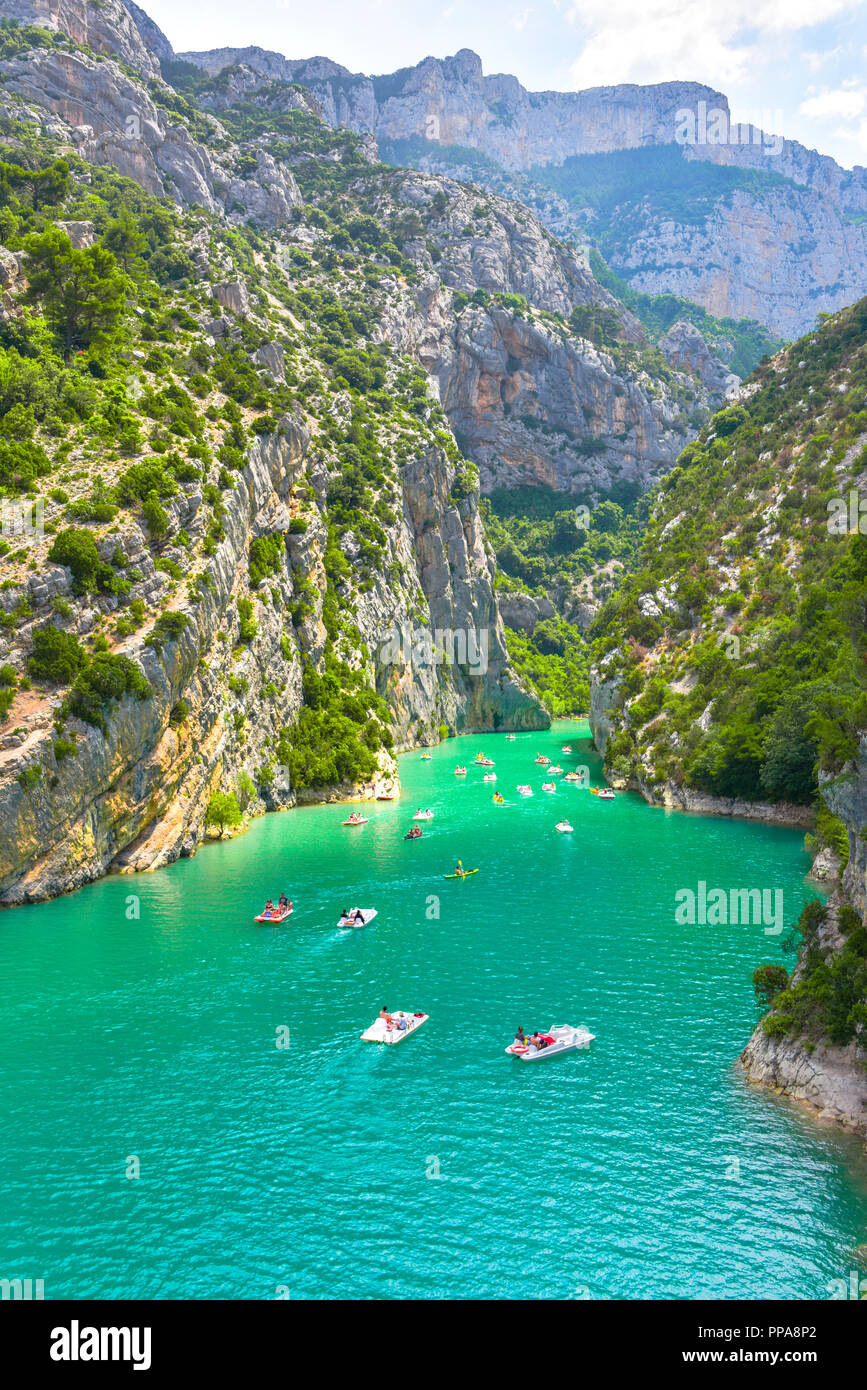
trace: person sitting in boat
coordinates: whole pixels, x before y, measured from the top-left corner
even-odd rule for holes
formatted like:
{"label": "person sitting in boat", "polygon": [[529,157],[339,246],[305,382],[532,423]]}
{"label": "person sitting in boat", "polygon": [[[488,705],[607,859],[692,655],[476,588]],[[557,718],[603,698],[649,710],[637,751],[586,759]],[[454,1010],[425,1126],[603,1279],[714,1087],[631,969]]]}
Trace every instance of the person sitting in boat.
{"label": "person sitting in boat", "polygon": [[398,1030],[403,1032],[407,1030],[409,1025],[408,1020],[405,1014],[401,1013],[397,1024]]}
{"label": "person sitting in boat", "polygon": [[273,902],[270,898],[266,903],[265,908],[265,912],[274,912],[274,906]]}
{"label": "person sitting in boat", "polygon": [[383,1006],[379,1014],[379,1019],[387,1021],[389,1020],[390,1016],[386,1007],[387,1006]]}
{"label": "person sitting in boat", "polygon": [[289,907],[289,901],[287,896],[284,892],[280,897],[278,901],[278,906],[281,910]]}
{"label": "person sitting in boat", "polygon": [[362,911],[360,909],[356,909],[349,919],[354,923],[357,923],[363,925],[365,921]]}
{"label": "person sitting in boat", "polygon": [[465,872],[463,868],[462,861],[459,860],[456,867],[455,872],[456,876],[463,876]]}
{"label": "person sitting in boat", "polygon": [[514,1045],[526,1046],[527,1041],[523,1029],[520,1025],[514,1039]]}

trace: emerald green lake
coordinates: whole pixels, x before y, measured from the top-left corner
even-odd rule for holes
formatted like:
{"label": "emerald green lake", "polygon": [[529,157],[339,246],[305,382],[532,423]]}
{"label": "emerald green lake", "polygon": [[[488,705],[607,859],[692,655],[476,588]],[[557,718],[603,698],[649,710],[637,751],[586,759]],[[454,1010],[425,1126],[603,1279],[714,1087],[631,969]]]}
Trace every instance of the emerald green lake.
{"label": "emerald green lake", "polygon": [[[344,830],[345,806],[319,806],[262,818],[244,835],[152,875],[109,878],[63,900],[0,914],[0,1154],[0,1276],[45,1279],[45,1297],[273,1299],[286,1289],[292,1298],[829,1298],[828,1281],[849,1277],[851,1248],[867,1241],[867,1162],[859,1140],[823,1127],[792,1105],[750,1088],[733,1066],[756,1020],[751,971],[764,962],[794,963],[762,924],[677,925],[675,892],[697,886],[783,890],[787,926],[813,892],[800,831],[664,812],[624,793],[608,804],[558,777],[556,794],[545,795],[535,753],[602,775],[584,725],[558,724],[548,733],[466,738],[401,758],[402,801],[365,807],[368,825]],[[526,1064],[503,1054],[516,1029],[584,1022],[597,1037],[590,1050]],[[395,1049],[359,1041],[382,1005],[430,1013],[424,1028]],[[284,888],[296,903],[284,927],[257,927],[252,917]],[[337,932],[339,910],[355,905],[377,908],[378,919],[363,931]],[[502,807],[471,760],[479,749],[495,760]],[[435,811],[419,842],[403,840],[417,806]],[[481,872],[466,882],[445,882],[457,859]],[[515,795],[519,781],[534,787],[532,800]],[[554,831],[565,814],[575,833]]]}

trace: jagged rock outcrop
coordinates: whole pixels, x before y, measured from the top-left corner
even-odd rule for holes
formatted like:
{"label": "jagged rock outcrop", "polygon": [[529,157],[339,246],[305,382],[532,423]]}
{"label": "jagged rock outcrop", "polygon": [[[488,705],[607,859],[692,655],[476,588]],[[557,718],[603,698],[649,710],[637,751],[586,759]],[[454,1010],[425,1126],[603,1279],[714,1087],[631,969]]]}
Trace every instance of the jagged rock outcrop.
{"label": "jagged rock outcrop", "polygon": [[521,592],[501,591],[499,595],[499,609],[504,622],[510,628],[531,633],[540,621],[554,617],[556,609],[546,596],[536,596]]}
{"label": "jagged rock outcrop", "polygon": [[507,170],[526,170],[537,164],[558,163],[576,153],[593,153],[673,141],[678,109],[703,100],[713,105],[726,99],[701,83],[674,82],[645,87],[628,84],[585,91],[530,93],[512,76],[483,74],[480,57],[467,48],[446,59],[426,58],[416,66],[379,78],[356,74],[325,58],[291,60],[256,47],[183,53],[179,56],[215,76],[225,67],[242,64],[272,80],[298,83],[314,91],[330,123],[372,133],[380,140],[419,135],[446,145],[461,145],[484,152]]}
{"label": "jagged rock outcrop", "polygon": [[185,124],[173,118],[141,84],[126,74],[114,61],[98,61],[85,53],[38,50],[0,63],[4,108],[10,115],[28,115],[50,125],[54,137],[65,137],[78,154],[91,163],[111,165],[155,195],[169,194],[183,205],[200,205],[211,211],[230,209],[233,215],[255,216],[261,222],[274,225],[284,222],[301,199],[292,172],[264,151],[256,150],[257,167],[254,177],[239,177],[232,166],[237,151],[230,151],[225,164],[218,162],[207,148],[193,137]]}
{"label": "jagged rock outcrop", "polygon": [[646,219],[619,243],[611,261],[634,288],[650,294],[673,293],[692,300],[716,316],[757,319],[781,335],[792,339],[814,327],[817,312],[830,312],[856,300],[867,290],[867,225],[849,218],[848,211],[824,197],[790,184],[772,184],[759,193],[741,188],[714,202],[703,221]]}
{"label": "jagged rock outcrop", "polygon": [[740,384],[740,378],[729,370],[710,350],[700,331],[691,323],[679,319],[660,340],[659,347],[669,364],[678,370],[694,373],[715,396],[726,396]]}
{"label": "jagged rock outcrop", "polygon": [[4,0],[0,9],[3,17],[25,25],[34,25],[67,35],[76,43],[97,52],[120,59],[147,78],[160,76],[158,55],[160,30],[150,20],[145,27],[157,43],[152,44],[147,34],[143,35],[132,11],[137,7],[124,5],[118,0],[47,0]]}
{"label": "jagged rock outcrop", "polygon": [[711,112],[713,134],[679,146],[682,159],[759,172],[764,181],[701,195],[706,209],[700,219],[661,213],[638,185],[632,197],[626,192],[606,231],[605,253],[611,264],[639,291],[680,294],[720,317],[755,318],[782,336],[793,337],[812,328],[818,311],[832,311],[857,299],[867,288],[867,170],[842,170],[834,161],[776,133],[732,126],[727,97],[698,83],[673,82],[647,86],[624,85],[572,93],[528,93],[513,76],[483,75],[480,59],[468,49],[378,78],[354,74],[327,59],[292,60],[255,48],[185,54],[185,58],[215,76],[229,64],[242,64],[265,80],[301,84],[315,96],[326,121],[374,136],[384,148],[396,144],[413,163],[522,198],[560,235],[583,242],[600,234],[595,212],[572,205],[530,172],[577,156],[676,144],[682,137],[684,111],[694,114],[697,129]]}
{"label": "jagged rock outcrop", "polygon": [[126,10],[128,11],[146,47],[153,54],[161,61],[174,59],[174,49],[166,36],[156,23],[132,0],[124,0]]}
{"label": "jagged rock outcrop", "polygon": [[[636,321],[529,215],[503,199],[491,197],[480,212],[475,191],[441,179],[411,173],[395,178],[392,193],[400,204],[426,213],[426,237],[405,243],[421,274],[411,293],[395,295],[382,318],[378,336],[417,358],[437,383],[440,400],[465,451],[479,466],[483,490],[540,483],[572,494],[604,495],[617,483],[643,490],[667,471],[694,434],[687,415],[707,414],[712,398],[694,375],[680,375],[673,388],[645,369],[641,357],[642,333]],[[611,313],[619,323],[622,345],[606,350],[577,335],[565,322],[575,308],[594,306]],[[448,195],[442,217],[429,216],[435,199]],[[477,298],[456,307],[452,291]],[[479,230],[471,239],[461,233],[474,218]]]}

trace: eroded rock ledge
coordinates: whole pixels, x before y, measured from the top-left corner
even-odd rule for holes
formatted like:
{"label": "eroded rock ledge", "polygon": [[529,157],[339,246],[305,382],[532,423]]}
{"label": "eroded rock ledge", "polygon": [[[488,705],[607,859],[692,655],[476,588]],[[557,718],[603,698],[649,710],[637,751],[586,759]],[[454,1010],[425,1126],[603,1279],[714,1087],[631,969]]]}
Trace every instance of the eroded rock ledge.
{"label": "eroded rock ledge", "polygon": [[763,1086],[806,1106],[823,1122],[836,1124],[867,1138],[867,1059],[854,1043],[845,1048],[836,1048],[823,1041],[813,1047],[800,1039],[768,1037],[759,1025],[737,1063],[752,1083]]}

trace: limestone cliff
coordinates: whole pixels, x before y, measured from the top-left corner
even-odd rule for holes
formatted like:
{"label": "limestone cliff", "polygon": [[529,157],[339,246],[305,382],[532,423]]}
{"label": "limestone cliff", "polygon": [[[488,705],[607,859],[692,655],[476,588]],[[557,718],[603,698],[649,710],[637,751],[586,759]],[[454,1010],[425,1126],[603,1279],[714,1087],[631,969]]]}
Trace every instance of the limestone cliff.
{"label": "limestone cliff", "polygon": [[[224,495],[224,538],[198,578],[195,604],[176,596],[165,572],[157,571],[142,528],[130,521],[109,544],[142,574],[131,596],[167,597],[166,611],[182,613],[187,621],[178,638],[154,641],[152,623],[115,649],[137,662],[152,688],[146,701],[126,697],[103,730],[72,719],[67,726],[77,739],[76,757],[57,758],[53,722],[57,702],[44,698],[17,712],[18,727],[0,740],[0,901],[6,904],[41,899],[80,886],[107,871],[155,868],[193,851],[204,836],[204,814],[212,791],[235,785],[241,773],[252,781],[275,745],[282,727],[296,718],[302,704],[302,660],[322,658],[325,527],[321,520],[328,476],[311,452],[309,433],[299,421],[286,418],[278,434],[259,439],[232,491]],[[448,493],[454,470],[440,450],[417,458],[402,471],[403,517],[390,531],[388,557],[374,586],[357,606],[356,621],[369,656],[369,671],[392,709],[397,746],[436,736],[437,723],[472,729],[539,727],[545,716],[510,675],[478,513],[472,500],[452,506]],[[414,630],[421,620],[433,631],[485,633],[485,661],[437,666],[402,656],[384,665],[379,655],[393,630]],[[246,563],[251,539],[289,526],[292,514],[307,516],[307,531],[290,536],[265,602],[254,594],[257,632],[241,650],[238,599],[250,595]],[[71,597],[69,572],[43,560],[38,573],[23,586],[33,621],[16,633],[15,646],[26,648],[32,629],[43,625],[55,599]],[[172,505],[171,532],[185,531],[193,547],[205,531],[209,514],[199,487],[192,485]],[[259,783],[260,810],[293,806],[297,793],[279,764],[266,784]],[[87,631],[116,601],[105,599],[76,607],[75,628]],[[313,607],[296,625],[281,615],[312,585],[316,595]],[[344,787],[342,795],[373,796],[383,783],[380,778],[365,787]],[[38,785],[22,785],[21,770],[37,766],[44,770]],[[407,579],[397,587],[385,577],[394,566],[405,567]],[[300,512],[298,499],[311,485],[317,501]],[[8,611],[20,600],[19,591],[6,589],[2,598]],[[394,764],[387,757],[381,764],[384,777],[394,782]],[[188,708],[181,726],[172,717],[182,699]],[[165,560],[183,554],[176,541],[163,552]]]}
{"label": "limestone cliff", "polygon": [[[757,319],[782,336],[793,337],[813,327],[816,313],[849,304],[867,290],[867,175],[863,169],[843,170],[835,162],[775,133],[732,123],[726,96],[698,83],[673,82],[647,86],[623,85],[571,93],[526,91],[513,76],[483,74],[480,59],[468,49],[378,78],[355,74],[324,58],[297,60],[250,47],[181,55],[214,76],[230,66],[241,66],[252,84],[297,83],[311,91],[328,122],[374,136],[388,159],[477,183],[525,202],[560,236],[600,246],[611,265],[638,291],[681,295],[720,317]],[[575,161],[587,156],[616,161],[624,151],[638,154],[621,174],[611,165],[620,194],[604,211],[587,203]],[[679,206],[663,190],[671,176],[692,189]],[[693,117],[693,142],[681,144],[685,112]],[[667,149],[671,157],[668,173],[660,167],[655,152]]]}

